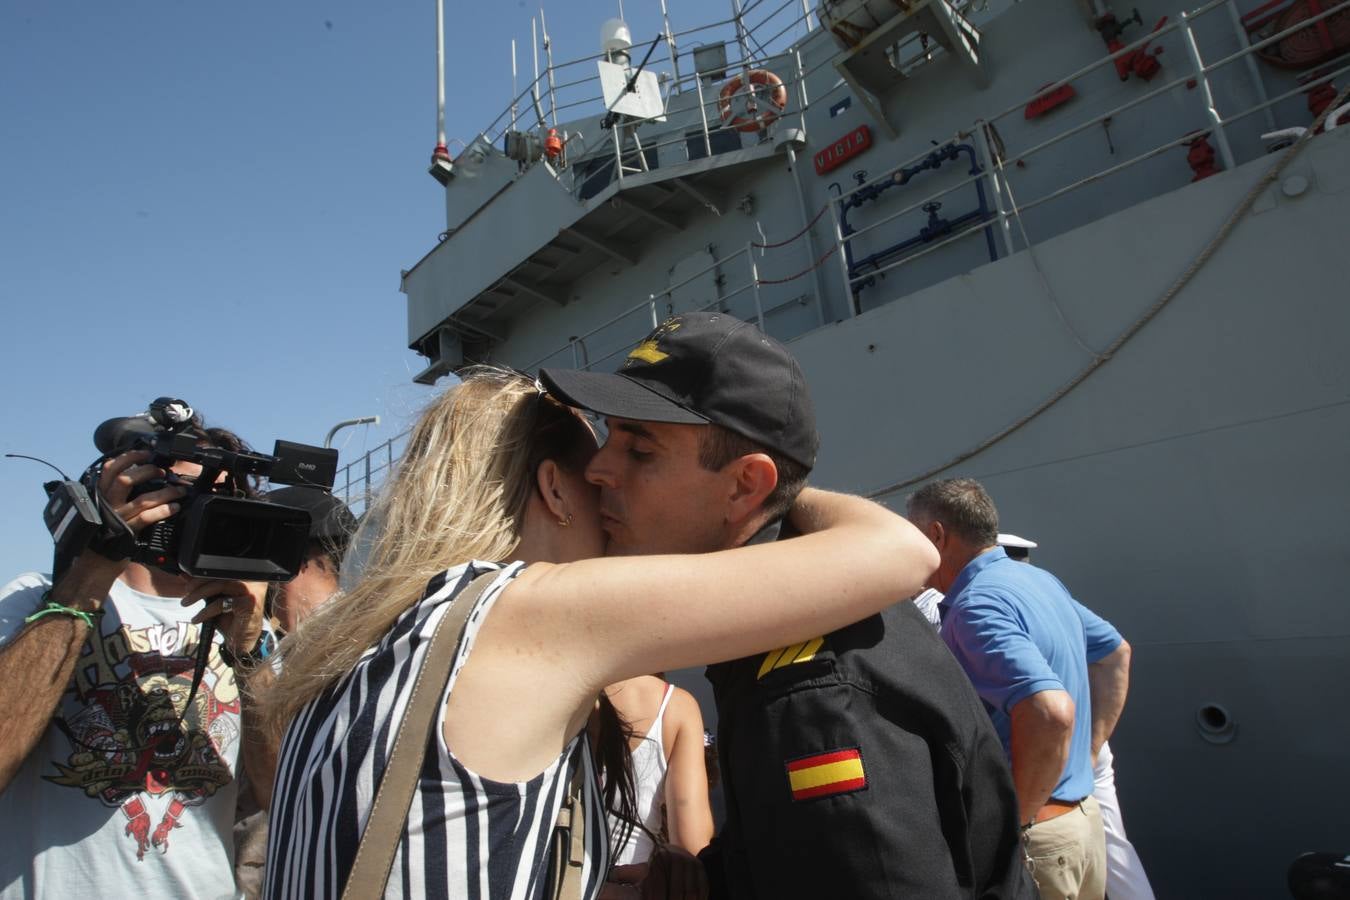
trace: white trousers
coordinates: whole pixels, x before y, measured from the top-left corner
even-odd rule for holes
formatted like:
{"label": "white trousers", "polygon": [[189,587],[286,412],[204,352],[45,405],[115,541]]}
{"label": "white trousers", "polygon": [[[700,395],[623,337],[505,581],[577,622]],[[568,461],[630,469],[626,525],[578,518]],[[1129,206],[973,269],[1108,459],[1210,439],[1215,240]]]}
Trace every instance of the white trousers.
{"label": "white trousers", "polygon": [[1139,856],[1125,834],[1115,787],[1113,757],[1108,743],[1103,743],[1094,771],[1094,788],[1093,795],[1099,804],[1105,836],[1107,863],[1106,893],[1109,900],[1154,900],[1154,895]]}

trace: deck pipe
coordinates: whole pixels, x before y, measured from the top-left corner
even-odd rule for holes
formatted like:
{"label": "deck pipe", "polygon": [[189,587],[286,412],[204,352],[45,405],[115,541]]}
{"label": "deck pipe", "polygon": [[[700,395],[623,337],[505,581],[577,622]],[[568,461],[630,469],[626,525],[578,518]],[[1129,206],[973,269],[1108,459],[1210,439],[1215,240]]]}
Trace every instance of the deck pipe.
{"label": "deck pipe", "polygon": [[[840,224],[844,239],[843,250],[853,295],[856,299],[862,288],[874,285],[875,279],[870,277],[857,283],[853,281],[866,267],[879,268],[884,261],[913,247],[931,242],[972,221],[989,219],[990,212],[982,180],[974,181],[978,202],[978,208],[949,220],[938,217],[935,206],[928,204],[924,207],[929,213],[928,221],[918,234],[889,246],[860,260],[854,260],[850,237],[856,231],[848,223],[848,210],[879,198],[886,190],[905,185],[917,175],[929,170],[937,171],[945,161],[956,161],[963,152],[970,160],[969,175],[974,176],[982,173],[974,148],[967,144],[952,143],[934,150],[917,164],[899,168],[891,179],[861,187],[840,203]],[[986,227],[985,234],[991,263],[998,259],[992,229]]]}

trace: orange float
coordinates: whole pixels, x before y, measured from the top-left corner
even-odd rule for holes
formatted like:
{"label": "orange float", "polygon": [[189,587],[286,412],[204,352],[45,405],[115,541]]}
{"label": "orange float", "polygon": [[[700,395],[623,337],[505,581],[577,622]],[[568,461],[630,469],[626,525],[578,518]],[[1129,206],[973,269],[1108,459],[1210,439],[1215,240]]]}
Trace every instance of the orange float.
{"label": "orange float", "polygon": [[[781,78],[768,70],[752,69],[727,81],[720,91],[718,105],[719,115],[725,125],[742,132],[757,132],[765,129],[781,115],[787,104],[787,90]],[[747,114],[735,114],[732,102],[735,96],[747,88]],[[767,102],[761,111],[758,101],[761,97]]]}

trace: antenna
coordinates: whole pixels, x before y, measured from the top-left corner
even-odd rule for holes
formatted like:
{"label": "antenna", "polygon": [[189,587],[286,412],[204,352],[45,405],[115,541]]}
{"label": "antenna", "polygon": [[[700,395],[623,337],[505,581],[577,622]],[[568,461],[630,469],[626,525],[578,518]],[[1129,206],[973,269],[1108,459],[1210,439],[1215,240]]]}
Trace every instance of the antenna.
{"label": "antenna", "polygon": [[552,126],[557,127],[557,108],[555,92],[554,77],[551,49],[551,43],[548,33],[543,9],[540,5],[539,14],[543,44],[546,56],[547,76],[549,90],[551,122]]}
{"label": "antenna", "polygon": [[437,78],[437,142],[433,152],[429,173],[443,185],[447,185],[453,172],[453,164],[446,144],[445,121],[445,77],[444,54],[444,17],[443,0],[436,0],[436,56]]}
{"label": "antenna", "polygon": [[531,86],[531,96],[540,129],[546,128],[546,122],[542,109],[540,98],[539,85],[540,78],[536,18],[531,17],[533,70],[534,76]]}
{"label": "antenna", "polygon": [[511,41],[511,60],[512,82],[511,117],[511,130],[515,131],[517,123],[517,106],[518,86],[517,69],[516,42],[514,38]]}

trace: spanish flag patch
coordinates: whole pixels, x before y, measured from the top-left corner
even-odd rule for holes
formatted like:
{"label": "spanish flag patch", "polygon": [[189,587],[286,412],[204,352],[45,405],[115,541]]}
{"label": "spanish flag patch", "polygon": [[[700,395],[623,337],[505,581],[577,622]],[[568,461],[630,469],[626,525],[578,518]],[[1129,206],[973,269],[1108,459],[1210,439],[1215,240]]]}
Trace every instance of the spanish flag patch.
{"label": "spanish flag patch", "polygon": [[786,769],[793,800],[800,801],[863,790],[867,788],[867,780],[859,748],[854,747],[800,758],[786,762]]}

